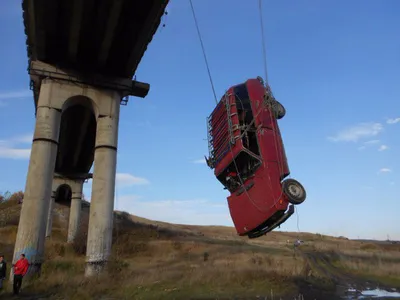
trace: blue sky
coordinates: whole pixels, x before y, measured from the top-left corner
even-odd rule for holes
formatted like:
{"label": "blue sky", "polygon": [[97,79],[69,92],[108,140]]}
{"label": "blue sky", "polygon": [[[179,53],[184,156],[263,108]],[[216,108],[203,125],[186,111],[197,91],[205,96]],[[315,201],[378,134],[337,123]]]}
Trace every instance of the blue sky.
{"label": "blue sky", "polygon": [[[264,9],[269,81],[275,96],[286,106],[287,114],[280,124],[292,176],[302,182],[307,190],[308,198],[298,209],[300,230],[362,238],[400,238],[399,218],[400,202],[396,187],[400,184],[399,140],[400,118],[400,21],[398,17],[400,2],[395,0],[275,1],[264,1]],[[121,107],[116,207],[147,218],[179,223],[232,225],[226,201],[227,194],[205,164],[199,162],[207,151],[206,119],[215,105],[188,1],[176,0],[170,2],[164,28],[160,28],[149,47],[137,72],[137,80],[151,83],[150,93],[145,99],[131,98],[128,106]],[[28,79],[25,40],[20,1],[4,0],[0,14],[0,66],[0,191],[24,189],[34,122],[34,107]],[[218,97],[230,86],[264,74],[257,1],[221,0],[193,0],[195,7]],[[295,214],[280,229],[297,231],[297,218]],[[90,198],[90,183],[83,189]]]}

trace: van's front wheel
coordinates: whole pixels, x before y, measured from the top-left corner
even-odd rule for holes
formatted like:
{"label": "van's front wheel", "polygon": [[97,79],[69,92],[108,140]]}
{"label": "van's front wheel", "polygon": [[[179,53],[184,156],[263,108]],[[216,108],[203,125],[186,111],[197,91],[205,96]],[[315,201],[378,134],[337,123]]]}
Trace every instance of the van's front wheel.
{"label": "van's front wheel", "polygon": [[286,196],[287,196],[290,203],[296,205],[300,204],[304,202],[306,198],[306,193],[305,189],[297,180],[293,179],[287,179],[282,182],[282,189]]}

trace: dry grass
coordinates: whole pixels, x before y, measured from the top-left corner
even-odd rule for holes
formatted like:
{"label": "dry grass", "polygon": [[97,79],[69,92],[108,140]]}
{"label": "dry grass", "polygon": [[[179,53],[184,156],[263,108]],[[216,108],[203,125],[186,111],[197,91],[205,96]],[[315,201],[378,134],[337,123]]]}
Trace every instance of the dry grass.
{"label": "dry grass", "polygon": [[[102,295],[111,295],[119,299],[155,299],[194,296],[232,296],[244,293],[248,296],[257,295],[261,293],[269,294],[272,289],[277,293],[289,288],[295,292],[295,286],[288,284],[288,278],[303,275],[304,262],[299,259],[295,261],[291,255],[271,255],[268,249],[248,254],[238,251],[235,246],[231,247],[198,243],[159,240],[146,243],[146,251],[138,251],[125,258],[121,257],[114,253],[114,259],[109,266],[109,276],[103,277],[93,281],[88,281],[83,277],[84,257],[73,254],[73,250],[66,247],[61,251],[55,251],[54,244],[48,246],[53,250],[50,255],[53,259],[44,266],[42,277],[32,286],[32,290],[39,293],[54,292],[63,290],[63,296],[69,299],[88,299]],[[208,258],[205,262],[205,252],[209,253]]]}
{"label": "dry grass", "polygon": [[[46,241],[46,262],[43,266],[41,277],[24,283],[24,292],[50,295],[52,299],[61,296],[68,299],[135,299],[183,299],[207,297],[255,296],[262,295],[270,297],[271,292],[277,296],[297,294],[299,280],[317,283],[324,276],[313,272],[309,262],[300,255],[294,255],[293,243],[300,235],[296,233],[274,232],[265,237],[254,240],[238,237],[233,228],[216,226],[203,227],[171,224],[144,219],[120,212],[115,215],[112,261],[108,264],[109,274],[90,280],[84,278],[85,257],[88,219],[88,208],[84,208],[80,233],[73,245],[65,244],[68,212],[68,208],[57,205],[57,213],[53,221],[52,237]],[[381,245],[306,233],[301,233],[300,237],[305,243],[301,248],[317,253],[323,253],[329,257],[334,265],[342,269],[400,286],[393,278],[400,278],[400,248],[395,245]],[[20,207],[16,200],[0,203],[0,216],[4,221],[0,226],[0,249],[10,261],[17,230]]]}
{"label": "dry grass", "polygon": [[[339,264],[346,269],[365,278],[374,279],[388,285],[396,286],[400,286],[400,251],[399,247],[389,247],[389,250],[384,250],[381,248],[386,248],[385,246],[381,247],[381,245],[375,245],[372,248],[368,243],[366,248],[363,243],[359,248],[359,250],[347,251],[342,251],[340,254],[340,259]],[[376,247],[376,250],[372,249]]]}
{"label": "dry grass", "polygon": [[330,257],[331,261],[335,266],[367,280],[374,280],[393,287],[400,287],[400,244],[364,242],[340,239],[336,239],[331,237],[324,240],[309,243],[303,248],[310,249],[318,253],[326,253]]}

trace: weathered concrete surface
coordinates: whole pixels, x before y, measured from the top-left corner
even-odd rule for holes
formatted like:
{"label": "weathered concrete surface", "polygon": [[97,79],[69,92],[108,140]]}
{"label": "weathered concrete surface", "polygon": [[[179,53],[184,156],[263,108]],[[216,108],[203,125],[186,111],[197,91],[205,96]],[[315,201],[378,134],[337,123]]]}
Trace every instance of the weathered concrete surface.
{"label": "weathered concrete surface", "polygon": [[[44,256],[44,245],[49,208],[52,189],[52,182],[57,152],[57,148],[60,122],[60,110],[53,106],[49,93],[44,92],[40,94],[34,135],[23,202],[21,212],[14,252],[13,263],[15,263],[21,253],[24,253],[30,262],[30,272],[34,273],[40,269]],[[43,88],[45,92],[51,82],[43,82]]]}
{"label": "weathered concrete surface", "polygon": [[[42,86],[41,93],[48,93],[53,106],[62,111],[61,126],[59,140],[59,149],[56,161],[55,172],[62,174],[81,173],[88,173],[93,165],[94,157],[94,151],[97,121],[98,116],[110,115],[111,103],[109,99],[114,99],[115,94],[121,97],[120,93],[112,90],[100,89],[89,85],[81,84],[76,84],[78,79],[76,74],[63,74],[64,78],[68,78],[72,81],[59,80],[55,81],[49,86]],[[35,66],[44,74],[53,72],[56,68],[53,66],[40,62],[35,62]],[[126,84],[126,80],[118,81],[116,78],[115,83]],[[43,78],[40,80],[49,80]]]}
{"label": "weathered concrete surface", "polygon": [[108,115],[99,117],[97,121],[97,129],[95,155],[90,214],[87,247],[87,263],[85,272],[86,276],[91,276],[101,271],[105,265],[111,253],[113,222],[114,199],[115,187],[115,181],[117,158],[118,134],[119,110],[118,95],[116,95],[113,102]]}
{"label": "weathered concrete surface", "polygon": [[[63,111],[72,106],[80,104],[81,105],[88,106],[87,102],[79,101],[83,97],[89,100],[89,108],[94,112],[96,119],[101,115],[103,116],[112,114],[115,109],[114,100],[115,96],[120,100],[122,95],[110,89],[101,89],[85,84],[77,84],[74,82],[80,80],[73,74],[69,74],[68,77],[70,81],[44,79],[40,79],[42,83],[40,93],[48,95],[42,100],[44,105],[50,105],[55,108]],[[55,67],[41,62],[40,68],[44,73],[53,71]]]}
{"label": "weathered concrete surface", "polygon": [[53,191],[51,196],[48,213],[48,216],[46,230],[46,237],[50,237],[51,235],[52,229],[53,217],[53,213],[55,202],[55,192]]}
{"label": "weathered concrete surface", "polygon": [[73,242],[78,232],[80,223],[81,208],[82,194],[83,185],[85,178],[73,179],[63,177],[58,174],[54,176],[52,188],[53,190],[53,194],[49,210],[49,216],[47,226],[46,237],[50,237],[52,228],[53,211],[53,207],[54,203],[60,201],[57,197],[58,194],[57,191],[60,187],[66,185],[71,189],[71,199],[68,199],[70,208],[68,231],[68,235],[67,242]]}
{"label": "weathered concrete surface", "polygon": [[72,189],[72,195],[70,209],[69,221],[68,232],[67,242],[70,243],[74,242],[75,239],[78,233],[80,226],[81,213],[82,191],[83,185],[83,181],[81,181],[80,184],[76,185],[76,189]]}
{"label": "weathered concrete surface", "polygon": [[116,166],[116,153],[118,138],[118,128],[120,104],[120,94],[114,91],[100,90],[90,86],[79,86],[66,82],[57,82],[44,78],[42,85],[33,144],[25,192],[25,198],[23,203],[14,256],[14,262],[21,253],[25,253],[32,265],[30,271],[34,273],[40,270],[44,255],[44,243],[49,216],[50,200],[52,191],[57,191],[58,187],[64,184],[68,185],[72,190],[71,213],[69,223],[69,241],[73,240],[79,228],[83,179],[75,180],[61,176],[57,177],[53,180],[59,135],[60,121],[60,113],[68,108],[81,103],[77,97],[85,97],[87,105],[96,117],[97,123],[94,158],[95,162],[93,181],[92,204],[90,225],[88,241],[88,261],[93,263],[106,261],[110,255],[112,232],[112,222]]}

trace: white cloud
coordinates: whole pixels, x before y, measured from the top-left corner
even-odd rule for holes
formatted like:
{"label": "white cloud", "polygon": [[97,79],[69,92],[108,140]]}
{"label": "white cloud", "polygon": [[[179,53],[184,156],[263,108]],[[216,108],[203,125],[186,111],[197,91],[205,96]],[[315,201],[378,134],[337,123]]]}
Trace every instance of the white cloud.
{"label": "white cloud", "polygon": [[0,158],[13,159],[29,159],[31,150],[30,148],[28,149],[23,149],[4,147],[0,146]]}
{"label": "white cloud", "polygon": [[32,91],[28,90],[22,90],[20,91],[1,92],[0,93],[0,106],[7,106],[7,100],[16,99],[20,99],[24,98],[33,97],[33,95]]}
{"label": "white cloud", "polygon": [[123,187],[135,185],[144,185],[149,184],[149,181],[147,179],[140,177],[133,176],[132,174],[126,173],[117,173],[116,176],[116,183],[118,186],[119,187]]}
{"label": "white cloud", "polygon": [[366,145],[372,145],[380,143],[380,140],[370,140],[363,143]]}
{"label": "white cloud", "polygon": [[379,151],[384,151],[388,149],[389,147],[386,145],[381,145],[378,150]]}
{"label": "white cloud", "polygon": [[338,132],[335,136],[327,138],[334,142],[356,142],[361,139],[366,138],[370,138],[375,136],[379,134],[383,129],[382,124],[378,123],[362,123],[348,128]]}
{"label": "white cloud", "polygon": [[150,201],[143,198],[137,195],[125,195],[116,199],[116,209],[126,211],[134,215],[154,220],[180,224],[197,225],[221,225],[232,226],[232,222],[229,214],[229,210],[226,201],[223,203],[217,203],[204,199],[182,200],[172,200]]}
{"label": "white cloud", "polygon": [[392,172],[392,170],[388,168],[381,168],[378,172],[378,174],[384,173],[388,173]]}
{"label": "white cloud", "polygon": [[28,134],[24,135],[18,136],[14,138],[13,137],[13,141],[15,141],[17,143],[32,143],[33,139],[33,134]]}
{"label": "white cloud", "polygon": [[19,144],[24,143],[22,144],[30,143],[32,140],[32,134],[29,134],[25,135],[11,138],[7,140],[0,140],[0,158],[11,159],[29,159],[31,150],[30,148],[22,147],[18,147]]}
{"label": "white cloud", "polygon": [[[358,150],[364,150],[373,146],[381,143],[381,141],[376,139],[374,140],[370,140],[363,143],[362,146],[358,147]],[[383,144],[379,146],[378,151],[383,151],[388,149],[389,147],[387,145],[383,145]]]}
{"label": "white cloud", "polygon": [[193,163],[198,164],[206,164],[206,162],[204,158],[203,159],[199,159],[192,161]]}
{"label": "white cloud", "polygon": [[388,119],[387,122],[387,124],[395,124],[400,122],[400,117],[398,118]]}
{"label": "white cloud", "polygon": [[28,90],[22,90],[20,91],[2,92],[0,92],[0,98],[1,100],[6,99],[4,100],[11,99],[22,98],[33,97],[33,95],[32,91]]}

